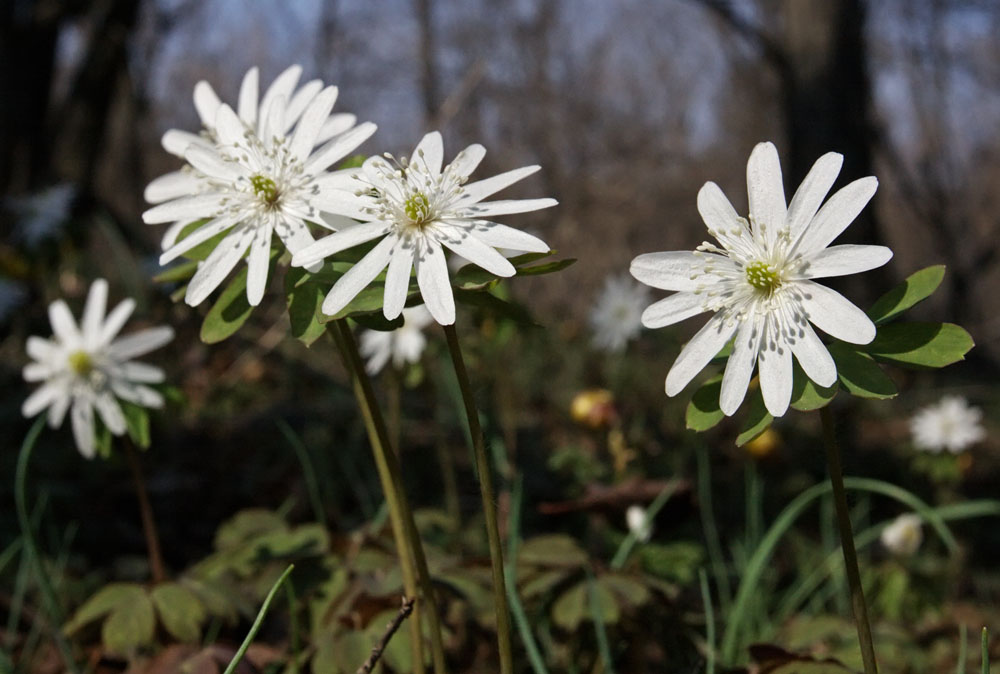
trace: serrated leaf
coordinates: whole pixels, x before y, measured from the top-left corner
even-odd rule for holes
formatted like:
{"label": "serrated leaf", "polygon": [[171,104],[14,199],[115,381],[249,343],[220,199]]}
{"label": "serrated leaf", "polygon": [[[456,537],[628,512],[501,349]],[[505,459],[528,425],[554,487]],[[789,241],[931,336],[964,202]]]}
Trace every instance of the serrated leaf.
{"label": "serrated leaf", "polygon": [[151,444],[149,415],[146,409],[138,405],[125,401],[120,401],[120,405],[126,422],[127,431],[130,438],[136,445],[142,449],[147,449]]}
{"label": "serrated leaf", "polygon": [[152,643],[155,631],[155,615],[153,603],[146,591],[141,591],[134,599],[116,604],[102,627],[102,641],[106,650],[112,653],[126,657],[131,655],[140,648]]}
{"label": "serrated leaf", "polygon": [[710,379],[697,389],[687,407],[685,420],[687,429],[701,432],[716,426],[725,416],[720,408],[719,401],[721,390],[722,375],[720,374]]}
{"label": "serrated leaf", "polygon": [[906,278],[902,283],[880,297],[867,312],[869,316],[877,325],[889,321],[928,297],[938,288],[944,276],[946,269],[945,265],[935,265],[918,271]]}
{"label": "serrated leaf", "polygon": [[302,282],[310,273],[304,268],[291,267],[286,271],[284,281],[291,332],[292,336],[309,346],[321,336],[325,330],[324,325],[319,321],[320,309],[324,295],[324,290],[319,284]]}
{"label": "serrated leaf", "polygon": [[947,323],[906,322],[881,326],[874,340],[862,348],[877,359],[919,368],[940,368],[962,360],[975,344],[968,332],[958,325]]}
{"label": "serrated leaf", "polygon": [[736,441],[736,446],[740,447],[757,437],[767,429],[773,421],[773,417],[767,410],[759,386],[754,386],[752,391],[748,395],[748,401],[746,405],[746,417]]}
{"label": "serrated leaf", "polygon": [[560,534],[537,536],[527,540],[521,545],[518,556],[518,564],[532,564],[541,566],[562,567],[576,567],[585,565],[589,561],[586,553],[571,536]]}
{"label": "serrated leaf", "polygon": [[212,582],[205,582],[197,578],[185,577],[178,581],[196,595],[209,615],[220,618],[228,623],[235,623],[239,616],[239,609],[242,599],[233,589],[217,579]]}
{"label": "serrated leaf", "polygon": [[68,622],[63,627],[64,632],[71,634],[87,624],[105,615],[114,609],[118,604],[136,600],[140,596],[146,593],[141,586],[130,583],[112,583],[98,590],[93,596],[80,606]]}
{"label": "serrated leaf", "polygon": [[463,290],[455,288],[453,293],[456,302],[482,309],[497,318],[505,318],[525,327],[541,327],[534,320],[529,311],[519,304],[502,299],[487,291]]}
{"label": "serrated leaf", "polygon": [[857,350],[850,345],[838,341],[829,344],[829,350],[837,366],[838,379],[844,390],[853,395],[865,398],[878,399],[886,399],[894,397],[897,393],[896,386],[875,361],[868,355]]}
{"label": "serrated leaf", "polygon": [[587,581],[575,585],[559,596],[553,604],[551,611],[553,622],[564,630],[572,632],[576,630],[584,618],[588,606]]}
{"label": "serrated leaf", "polygon": [[167,269],[154,276],[152,280],[158,283],[168,283],[185,281],[193,277],[198,267],[198,260],[191,260],[174,266]]}
{"label": "serrated leaf", "polygon": [[599,576],[596,582],[598,586],[605,588],[614,596],[627,606],[633,608],[641,607],[650,600],[650,592],[645,585],[632,578],[622,574],[614,573],[609,573]]}
{"label": "serrated leaf", "polygon": [[822,408],[831,402],[839,389],[839,384],[835,381],[831,387],[821,387],[807,377],[797,361],[794,363],[793,378],[793,386],[790,407],[800,411],[810,411]]}
{"label": "serrated leaf", "polygon": [[[246,296],[248,265],[242,264],[230,283],[221,293],[206,315],[201,327],[200,338],[205,344],[214,344],[222,341],[233,335],[248,319],[254,308],[249,305]],[[274,247],[270,252],[268,275],[273,275],[276,260],[282,249]]]}
{"label": "serrated leaf", "polygon": [[201,636],[201,628],[207,616],[205,608],[197,596],[190,590],[176,583],[169,583],[156,586],[150,593],[154,605],[164,627],[170,634],[182,642],[191,643],[199,641]]}

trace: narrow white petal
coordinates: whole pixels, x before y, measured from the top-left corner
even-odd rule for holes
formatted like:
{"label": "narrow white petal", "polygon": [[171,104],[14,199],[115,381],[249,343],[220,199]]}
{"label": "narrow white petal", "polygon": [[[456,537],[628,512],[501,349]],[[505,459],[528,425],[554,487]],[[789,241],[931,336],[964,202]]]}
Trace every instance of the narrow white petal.
{"label": "narrow white petal", "polygon": [[787,222],[793,237],[799,234],[810,223],[838,176],[843,162],[843,155],[831,151],[818,159],[796,191],[788,207]]}
{"label": "narrow white petal", "polygon": [[195,85],[193,97],[196,110],[202,123],[205,127],[210,129],[214,128],[217,110],[222,103],[212,87],[208,82],[202,80]]}
{"label": "narrow white petal", "polygon": [[27,382],[31,383],[36,382],[43,381],[49,378],[53,375],[53,367],[46,363],[33,362],[24,366],[22,373],[23,379]]}
{"label": "narrow white petal", "polygon": [[643,311],[641,318],[642,325],[652,329],[666,327],[707,311],[704,301],[704,297],[691,292],[679,292],[671,296],[653,303]]}
{"label": "narrow white petal", "polygon": [[201,184],[198,177],[190,171],[175,171],[160,176],[149,183],[144,190],[144,199],[150,203],[158,203],[197,193]]}
{"label": "narrow white petal", "polygon": [[834,290],[810,281],[801,282],[802,303],[807,313],[808,320],[832,337],[854,344],[868,344],[875,338],[876,329],[869,317],[860,309]]}
{"label": "narrow white petal", "polygon": [[244,170],[237,162],[224,160],[214,149],[208,149],[192,145],[185,153],[185,158],[192,166],[210,177],[227,182],[234,182],[244,174]]}
{"label": "narrow white petal", "polygon": [[820,278],[840,276],[863,272],[879,267],[887,263],[892,258],[893,252],[887,247],[881,246],[845,244],[822,249],[806,260],[806,265],[802,271],[802,278]]}
{"label": "narrow white petal", "polygon": [[311,101],[298,122],[292,136],[289,148],[289,153],[292,158],[299,161],[305,161],[313,147],[321,126],[331,112],[338,93],[336,87],[331,86],[326,88]]}
{"label": "narrow white petal", "polygon": [[770,414],[775,418],[783,416],[789,405],[792,391],[793,377],[792,352],[788,345],[779,340],[774,345],[770,344],[760,350],[758,362],[761,390],[765,406]]}
{"label": "narrow white petal", "polygon": [[35,336],[29,336],[26,342],[26,352],[33,360],[44,362],[58,355],[59,348],[52,341]]}
{"label": "narrow white petal", "polygon": [[504,200],[476,204],[463,207],[460,212],[474,218],[484,218],[494,216],[529,212],[552,207],[558,205],[558,201],[551,198],[539,198],[540,199]]}
{"label": "narrow white petal", "polygon": [[469,176],[478,167],[485,155],[486,151],[482,145],[478,144],[473,144],[461,151],[447,168],[460,176]]}
{"label": "narrow white petal", "polygon": [[150,352],[170,342],[174,336],[174,330],[168,326],[156,326],[135,332],[122,337],[112,342],[108,350],[108,355],[119,361],[127,361]]}
{"label": "narrow white petal", "polygon": [[126,430],[126,424],[124,416],[120,406],[113,396],[107,392],[103,392],[96,395],[94,401],[95,406],[103,422],[113,435],[122,435]]}
{"label": "narrow white petal", "polygon": [[68,392],[64,382],[56,381],[51,381],[44,384],[31,393],[22,405],[21,411],[23,416],[28,418],[33,417],[51,405],[54,401],[60,397],[68,397]]}
{"label": "narrow white petal", "polygon": [[292,266],[307,266],[347,249],[374,239],[387,233],[392,228],[390,224],[382,222],[358,224],[325,237],[297,253],[293,253]]}
{"label": "narrow white petal", "polygon": [[270,143],[275,139],[279,139],[284,137],[285,122],[286,100],[283,96],[278,96],[272,100],[266,108],[262,106],[260,113],[263,118],[259,135],[260,139],[266,143]]}
{"label": "narrow white petal", "polygon": [[775,146],[768,141],[757,145],[752,152],[747,165],[747,182],[749,201],[749,211],[755,222],[755,226],[763,231],[766,241],[772,243],[776,240],[779,230],[785,226],[786,216],[786,203],[779,157]]}
{"label": "narrow white petal", "polygon": [[[283,130],[286,134],[299,119],[310,103],[313,102],[319,92],[323,90],[323,84],[321,80],[317,79],[309,82],[298,89],[291,97],[288,102],[285,112],[285,126]],[[337,87],[330,87],[335,90]]]}
{"label": "narrow white petal", "polygon": [[63,422],[72,400],[68,392],[56,398],[48,409],[47,422],[50,428],[59,428]]}
{"label": "narrow white petal", "polygon": [[322,127],[317,138],[317,143],[325,142],[340,134],[345,132],[354,126],[357,120],[355,115],[348,113],[336,113],[329,117]]}
{"label": "narrow white petal", "polygon": [[221,104],[217,110],[215,124],[217,137],[220,145],[227,148],[234,146],[243,142],[247,128],[245,124],[228,104]]}
{"label": "narrow white petal", "polygon": [[168,249],[176,243],[178,237],[186,228],[197,220],[181,220],[171,224],[164,233],[161,239],[161,249],[164,250]]}
{"label": "narrow white petal", "polygon": [[122,380],[115,379],[111,383],[111,387],[116,396],[122,399],[147,408],[161,408],[164,403],[163,396],[156,390],[140,384],[135,384]]}
{"label": "narrow white petal", "polygon": [[259,71],[257,67],[252,67],[245,75],[242,81],[238,98],[238,115],[249,127],[255,128],[257,119],[259,92]]}
{"label": "narrow white petal", "polygon": [[51,303],[48,308],[48,312],[51,326],[55,335],[60,342],[65,345],[74,344],[79,344],[81,336],[76,323],[68,306],[63,300],[59,299]]}
{"label": "narrow white petal", "polygon": [[165,265],[206,241],[235,225],[238,217],[229,216],[211,220],[198,228],[172,247],[165,251],[159,258],[159,265]]}
{"label": "narrow white petal", "polygon": [[395,319],[402,312],[408,293],[415,250],[415,243],[413,237],[399,237],[394,245],[388,265],[386,276],[383,309],[384,316],[390,320]]}
{"label": "narrow white petal", "polygon": [[325,170],[355,149],[371,136],[378,129],[375,124],[368,122],[335,137],[309,157],[305,164],[304,170],[308,174],[314,174]]}
{"label": "narrow white petal", "polygon": [[79,452],[87,459],[92,459],[95,454],[95,436],[92,402],[90,396],[80,396],[73,401],[71,415],[73,435]]}
{"label": "narrow white petal", "polygon": [[[264,115],[272,104],[274,99],[281,98],[287,101],[290,97],[301,75],[302,69],[300,65],[292,65],[280,74],[268,88],[262,97],[259,109],[259,114]],[[261,138],[266,138],[270,137],[262,134]]]}
{"label": "narrow white petal", "polygon": [[410,160],[413,163],[421,163],[425,165],[431,174],[435,177],[440,176],[443,162],[443,143],[441,134],[437,131],[433,131],[426,134],[417,145]]}
{"label": "narrow white petal", "polygon": [[224,193],[213,192],[176,199],[151,208],[143,213],[143,221],[147,224],[158,224],[184,220],[190,221],[208,217],[212,217],[220,211],[226,197]]}
{"label": "narrow white petal", "polygon": [[183,158],[184,153],[190,145],[195,145],[207,147],[211,146],[205,139],[198,135],[188,132],[174,129],[170,129],[164,134],[161,140],[161,144],[166,151],[178,157]]}
{"label": "narrow white petal", "polygon": [[480,241],[492,247],[522,251],[544,253],[550,250],[549,246],[539,238],[526,232],[498,223],[482,220],[475,220],[470,223],[472,233]]}
{"label": "narrow white petal", "polygon": [[252,306],[258,306],[263,297],[266,286],[269,267],[269,260],[271,237],[272,233],[270,223],[258,227],[253,241],[251,245],[248,260],[247,297],[248,303]]}
{"label": "narrow white petal", "polygon": [[418,285],[423,299],[432,316],[440,325],[452,325],[455,320],[455,305],[445,255],[440,245],[426,237],[419,249],[414,263],[416,268]]}
{"label": "narrow white petal", "polygon": [[874,177],[866,177],[852,182],[835,193],[823,206],[802,232],[794,248],[801,254],[808,255],[823,249],[846,229],[862,211],[877,190],[878,180]]}
{"label": "narrow white petal", "polygon": [[153,384],[162,383],[165,379],[164,371],[158,367],[141,362],[135,361],[129,361],[118,364],[115,368],[116,374],[131,382]]}
{"label": "narrow white petal", "polygon": [[300,219],[286,217],[275,229],[285,246],[293,255],[313,244],[315,241],[308,227]]}
{"label": "narrow white petal", "polygon": [[515,276],[516,270],[510,262],[494,248],[482,242],[468,232],[454,227],[440,227],[437,233],[437,240],[452,251],[465,259],[494,274],[504,277]]}
{"label": "narrow white petal", "polygon": [[812,327],[807,323],[799,328],[799,332],[796,339],[790,343],[792,351],[807,377],[821,387],[831,387],[837,378],[836,366],[831,355]]}
{"label": "narrow white petal", "polygon": [[740,217],[718,185],[713,182],[706,182],[699,191],[697,198],[697,207],[700,214],[709,231],[722,231],[737,226],[741,226]]}
{"label": "narrow white petal", "polygon": [[462,189],[462,195],[456,204],[476,203],[537,172],[542,167],[535,165],[512,170],[492,177],[465,185]]}
{"label": "narrow white petal", "polygon": [[185,298],[185,302],[190,306],[196,306],[206,299],[219,285],[243,256],[252,241],[254,230],[248,227],[236,228],[220,242],[209,256],[201,265],[189,283]]}
{"label": "narrow white petal", "polygon": [[102,327],[99,341],[103,344],[108,343],[116,336],[131,315],[135,308],[136,304],[134,300],[130,298],[126,298],[117,305],[108,315]]}
{"label": "narrow white petal", "polygon": [[310,199],[312,206],[321,211],[364,221],[371,221],[374,216],[365,209],[371,208],[372,199],[366,195],[359,195],[339,189],[326,189]]}
{"label": "narrow white petal", "polygon": [[761,328],[761,323],[757,317],[749,317],[741,323],[734,342],[733,351],[728,360],[723,378],[720,397],[720,408],[726,416],[730,416],[736,412],[745,397],[757,358]]}
{"label": "narrow white petal", "polygon": [[395,237],[386,237],[381,241],[367,254],[337,281],[325,298],[321,308],[325,315],[335,315],[346,306],[381,273],[389,261],[395,241]]}
{"label": "narrow white petal", "polygon": [[683,348],[667,375],[665,385],[665,391],[668,396],[677,395],[724,347],[736,329],[736,324],[725,319],[721,313],[717,313],[699,330]]}
{"label": "narrow white petal", "polygon": [[683,251],[671,251],[642,254],[633,259],[630,266],[630,272],[634,278],[645,284],[658,289],[678,291],[693,291],[713,283],[713,276],[703,274],[707,262],[719,268],[732,268],[732,262],[724,256],[706,253]]}
{"label": "narrow white petal", "polygon": [[93,350],[98,348],[102,324],[104,320],[107,306],[108,288],[107,280],[97,279],[91,283],[80,324],[82,334],[87,348]]}

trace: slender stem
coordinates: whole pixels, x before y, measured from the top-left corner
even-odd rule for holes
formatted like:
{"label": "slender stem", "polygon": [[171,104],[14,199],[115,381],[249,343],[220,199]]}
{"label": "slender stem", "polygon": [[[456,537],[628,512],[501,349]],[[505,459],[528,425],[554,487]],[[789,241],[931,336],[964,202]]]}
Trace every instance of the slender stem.
{"label": "slender stem", "polygon": [[[355,395],[361,408],[369,438],[390,507],[390,519],[394,519],[392,501],[394,501],[398,519],[401,525],[400,537],[411,554],[416,566],[416,579],[424,602],[415,605],[412,623],[416,625],[416,635],[413,641],[422,642],[418,607],[426,609],[430,630],[433,665],[436,674],[444,674],[446,669],[443,640],[437,604],[426,559],[410,505],[402,485],[401,470],[398,457],[389,442],[385,422],[377,403],[371,381],[364,367],[354,335],[345,321],[339,319],[336,323],[339,334],[338,343],[354,381]],[[417,668],[422,670],[423,665],[422,660],[414,662]]]}
{"label": "slender stem", "polygon": [[877,674],[877,667],[871,630],[863,591],[844,485],[839,447],[836,439],[833,418],[829,406],[821,408],[821,416],[831,482],[835,503],[841,543],[845,561],[845,569],[850,590],[851,600],[862,656],[865,674]]}
{"label": "slender stem", "polygon": [[162,557],[159,537],[140,464],[132,442],[126,437],[123,442],[125,448],[124,452],[132,477],[134,486],[138,500],[140,512],[147,549],[153,584],[160,584],[166,580],[165,566]]}
{"label": "slender stem", "polygon": [[15,480],[15,495],[17,515],[23,538],[25,551],[34,569],[38,585],[47,609],[49,625],[53,638],[62,657],[67,670],[73,674],[78,674],[79,670],[70,645],[65,639],[59,627],[62,620],[62,613],[53,587],[44,567],[34,535],[28,511],[26,497],[26,481],[28,464],[38,436],[44,426],[45,417],[41,416],[33,425],[23,441],[16,467]]}
{"label": "slender stem", "polygon": [[501,674],[511,674],[513,670],[510,615],[507,603],[503,564],[503,551],[499,533],[496,503],[489,460],[486,452],[483,434],[474,400],[468,375],[454,325],[443,326],[464,404],[477,466],[491,557],[493,585],[496,615]]}
{"label": "slender stem", "polygon": [[225,670],[223,674],[233,674],[253,641],[262,624],[272,602],[277,592],[294,568],[294,563],[289,565],[271,588],[266,597],[246,637]]}
{"label": "slender stem", "polygon": [[415,600],[412,598],[403,598],[401,607],[391,622],[387,625],[383,634],[377,643],[373,647],[369,656],[363,664],[357,670],[356,674],[370,674],[373,670],[381,657],[390,640],[399,628],[404,620],[413,612]]}

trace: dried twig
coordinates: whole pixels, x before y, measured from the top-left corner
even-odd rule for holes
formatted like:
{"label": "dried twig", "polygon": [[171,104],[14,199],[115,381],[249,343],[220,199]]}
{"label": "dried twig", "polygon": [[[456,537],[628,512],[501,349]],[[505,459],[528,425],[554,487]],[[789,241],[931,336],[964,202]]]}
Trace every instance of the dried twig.
{"label": "dried twig", "polygon": [[414,607],[415,599],[404,597],[402,600],[402,604],[397,614],[394,618],[387,626],[385,631],[382,636],[372,649],[371,653],[367,659],[358,669],[356,674],[369,674],[374,668],[392,637],[402,624],[405,619],[410,615]]}

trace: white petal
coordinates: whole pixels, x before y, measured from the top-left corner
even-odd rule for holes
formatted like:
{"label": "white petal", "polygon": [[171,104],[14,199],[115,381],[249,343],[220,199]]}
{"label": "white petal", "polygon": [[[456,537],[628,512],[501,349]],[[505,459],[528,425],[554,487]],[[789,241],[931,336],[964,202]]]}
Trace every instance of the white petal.
{"label": "white petal", "polygon": [[275,229],[285,246],[293,255],[313,244],[315,241],[308,227],[300,220],[296,218],[285,217],[283,221],[277,225]]}
{"label": "white petal", "polygon": [[476,203],[537,172],[542,167],[535,165],[513,170],[482,180],[465,185],[462,189],[462,195],[456,204]]}
{"label": "white petal", "polygon": [[355,297],[377,277],[386,266],[389,261],[396,238],[391,236],[383,239],[368,253],[336,282],[327,295],[321,307],[323,313],[330,316],[335,315],[351,302]]}
{"label": "white petal", "polygon": [[320,129],[332,110],[338,91],[336,87],[331,86],[325,89],[313,99],[303,113],[295,128],[289,147],[289,153],[292,158],[299,161],[305,161],[312,149]]}
{"label": "white petal", "polygon": [[441,134],[437,131],[433,131],[426,134],[417,145],[410,160],[412,163],[423,163],[426,167],[431,175],[435,177],[440,176],[443,162],[443,143]]}
{"label": "white petal", "polygon": [[485,148],[477,143],[469,146],[460,152],[446,169],[460,176],[467,177],[476,169],[484,157],[486,152]]}
{"label": "white petal", "polygon": [[758,358],[761,391],[765,405],[769,413],[775,418],[783,416],[787,410],[791,398],[793,379],[792,351],[782,340],[778,340],[773,344],[767,344],[765,348],[761,348]]}
{"label": "white petal", "polygon": [[329,140],[335,136],[345,132],[354,126],[357,119],[355,115],[348,113],[337,113],[330,116],[324,124],[317,138],[317,143],[321,143]]}
{"label": "white petal", "polygon": [[286,134],[300,117],[306,108],[324,88],[321,80],[317,79],[309,82],[298,89],[291,97],[285,109],[285,127],[283,130]]}
{"label": "white petal", "polygon": [[75,321],[65,301],[60,299],[55,301],[50,304],[48,310],[50,322],[53,332],[60,342],[65,345],[77,345],[80,341],[80,335]]}
{"label": "white petal", "polygon": [[[301,66],[297,65],[293,65],[288,68],[279,75],[269,87],[262,98],[259,109],[259,115],[265,115],[275,99],[279,97],[286,101],[290,98],[302,72]],[[261,138],[264,139],[270,137],[261,134]],[[285,107],[283,103],[281,107]]]}
{"label": "white petal", "polygon": [[164,345],[172,340],[174,336],[174,330],[168,326],[156,326],[135,332],[122,337],[112,342],[108,350],[108,355],[119,361],[127,361],[150,352]]}
{"label": "white petal", "polygon": [[59,349],[54,343],[49,340],[34,336],[29,336],[26,342],[26,353],[34,360],[42,362],[48,361],[58,355]]}
{"label": "white petal", "polygon": [[196,306],[206,299],[219,285],[243,256],[252,241],[254,229],[247,227],[237,228],[224,238],[201,265],[189,283],[185,298],[185,302],[190,306]]}
{"label": "white petal", "polygon": [[247,129],[246,125],[232,109],[228,104],[221,104],[218,109],[215,121],[217,137],[220,145],[227,147],[234,146],[243,143],[245,134]]}
{"label": "white petal", "polygon": [[79,452],[87,459],[93,458],[95,453],[95,437],[92,402],[90,396],[80,396],[73,401],[71,415],[73,434]]}
{"label": "white petal", "polygon": [[736,412],[745,397],[757,358],[761,327],[760,320],[756,317],[749,317],[741,323],[734,342],[733,351],[728,360],[723,378],[720,399],[720,408],[726,416],[730,416]]}
{"label": "white petal", "polygon": [[122,411],[119,405],[113,396],[107,392],[102,392],[95,396],[94,403],[101,418],[105,425],[113,435],[122,435],[126,430],[126,422]]}
{"label": "white petal", "polygon": [[65,383],[60,381],[51,381],[44,384],[31,393],[22,405],[21,411],[23,416],[27,418],[33,417],[52,404],[56,400],[61,397],[68,397],[68,392]]}
{"label": "white petal", "polygon": [[65,417],[67,411],[71,402],[71,396],[67,393],[56,398],[49,408],[47,422],[50,428],[56,428],[60,427]]}
{"label": "white petal", "polygon": [[492,247],[510,249],[520,251],[545,253],[550,251],[549,246],[539,238],[526,232],[498,223],[482,220],[475,220],[470,223],[473,234],[478,240]]}
{"label": "white petal", "polygon": [[156,384],[164,382],[165,377],[164,371],[161,368],[141,362],[135,361],[129,361],[121,363],[115,367],[116,374],[131,382]]}
{"label": "white petal", "polygon": [[861,245],[846,244],[824,248],[807,259],[807,263],[802,272],[802,278],[820,278],[840,276],[863,272],[885,265],[893,256],[891,249],[883,246]]}
{"label": "white petal", "polygon": [[807,313],[808,320],[832,337],[854,344],[868,344],[874,339],[876,332],[874,324],[864,312],[836,291],[810,281],[801,282],[802,303]]}
{"label": "white petal", "polygon": [[423,299],[432,316],[440,325],[452,325],[455,320],[455,305],[445,255],[440,245],[426,237],[419,249],[414,263],[416,268],[418,285]]}
{"label": "white petal", "polygon": [[775,146],[769,142],[757,144],[752,152],[747,165],[747,182],[749,201],[749,211],[759,229],[763,232],[766,240],[771,244],[776,240],[778,232],[785,226],[786,216],[786,203],[779,157]]}
{"label": "white petal", "polygon": [[131,315],[135,308],[136,304],[134,300],[130,298],[126,298],[117,305],[108,315],[102,327],[99,341],[103,344],[111,341],[118,333]]}
{"label": "white petal", "polygon": [[122,399],[147,408],[159,408],[163,406],[164,400],[162,395],[155,390],[146,386],[116,379],[111,381],[111,387],[116,396]]}
{"label": "white petal", "polygon": [[811,326],[807,323],[799,328],[797,338],[790,342],[792,351],[807,377],[820,386],[825,387],[832,386],[837,378],[836,366],[831,355]]}
{"label": "white petal", "polygon": [[440,227],[436,233],[436,237],[439,242],[463,258],[494,274],[504,277],[515,276],[516,270],[510,262],[494,248],[480,241],[469,233],[454,227]]}
{"label": "white petal", "polygon": [[257,67],[253,67],[244,75],[239,92],[238,103],[238,115],[250,128],[255,128],[258,110],[259,90],[259,71]]}
{"label": "white petal", "polygon": [[108,283],[103,279],[96,279],[90,286],[80,325],[86,348],[93,350],[97,348],[100,343],[101,329],[105,316],[108,292]]}
{"label": "white petal", "polygon": [[399,237],[393,248],[386,275],[383,309],[384,316],[390,320],[395,319],[402,312],[408,293],[415,250],[415,243],[413,237]]}
{"label": "white petal", "polygon": [[178,237],[187,227],[198,220],[181,220],[171,224],[164,233],[161,239],[161,249],[164,250],[168,249],[176,243]]}
{"label": "white petal", "polygon": [[718,185],[713,182],[707,182],[702,186],[697,196],[697,207],[700,214],[709,231],[723,231],[735,226],[742,226],[740,217]]}
{"label": "white petal", "polygon": [[796,191],[788,207],[787,222],[793,237],[799,234],[812,220],[835,181],[841,169],[844,157],[838,153],[830,152],[819,158],[815,163]]}
{"label": "white petal", "polygon": [[208,149],[192,145],[185,153],[185,159],[195,168],[210,177],[229,182],[234,182],[245,173],[237,162],[223,159],[214,149]]}
{"label": "white petal", "polygon": [[214,216],[221,210],[226,194],[213,192],[176,199],[151,208],[143,213],[143,221],[147,224],[156,224],[172,222],[182,220],[195,220]]}
{"label": "white petal", "polygon": [[736,324],[724,318],[721,313],[717,313],[699,330],[683,348],[667,375],[665,385],[665,391],[668,396],[677,395],[724,347],[736,329]]}
{"label": "white petal", "polygon": [[660,328],[677,323],[691,317],[707,311],[705,307],[704,296],[689,292],[680,292],[654,303],[643,311],[641,318],[642,325],[650,329]]}
{"label": "white petal", "polygon": [[184,153],[190,145],[194,144],[205,147],[212,147],[205,139],[198,135],[188,132],[174,129],[170,129],[164,134],[161,140],[161,144],[166,151],[178,157],[183,158]]}
{"label": "white petal", "polygon": [[812,254],[824,248],[844,231],[860,213],[877,190],[878,180],[874,177],[866,177],[852,182],[835,193],[823,206],[803,231],[795,246],[795,250],[804,255]]}
{"label": "white petal", "polygon": [[387,233],[391,229],[391,224],[380,222],[358,224],[341,230],[323,238],[303,250],[293,254],[292,266],[307,266],[347,249],[374,239]]}
{"label": "white petal", "polygon": [[149,183],[144,190],[144,199],[150,203],[158,203],[197,193],[200,187],[199,178],[189,171],[174,171],[158,177]]}
{"label": "white petal", "polygon": [[210,129],[214,128],[217,110],[221,102],[214,90],[208,82],[202,80],[195,85],[193,98],[196,109],[202,123],[205,127]]}
{"label": "white petal", "polygon": [[253,241],[251,245],[248,260],[247,297],[248,303],[252,306],[257,306],[262,299],[266,288],[269,266],[270,245],[272,233],[270,223],[258,227]]}
{"label": "white petal", "polygon": [[307,174],[314,174],[325,170],[355,149],[371,136],[377,129],[375,124],[367,122],[336,137],[319,149],[306,161],[304,169]]}
{"label": "white petal", "polygon": [[503,200],[477,204],[463,207],[460,212],[474,218],[481,218],[502,215],[529,212],[552,207],[558,205],[558,201],[550,198],[541,198],[539,199]]}
{"label": "white petal", "polygon": [[263,121],[260,127],[260,131],[259,138],[265,142],[269,143],[276,139],[284,138],[286,102],[286,98],[280,96],[273,99],[266,108],[262,106],[260,113],[263,117]]}
{"label": "white petal", "polygon": [[236,224],[237,217],[229,216],[208,221],[162,254],[159,259],[159,265],[165,265],[204,242],[223,232]]}
{"label": "white petal", "polygon": [[23,367],[22,374],[25,381],[30,383],[43,381],[49,378],[53,375],[53,367],[46,363],[31,362]]}
{"label": "white petal", "polygon": [[708,262],[717,267],[733,267],[732,263],[724,256],[706,253],[685,251],[670,251],[642,254],[633,259],[630,266],[630,272],[634,278],[645,284],[658,289],[680,291],[693,291],[712,283],[714,277],[705,275],[703,271]]}

